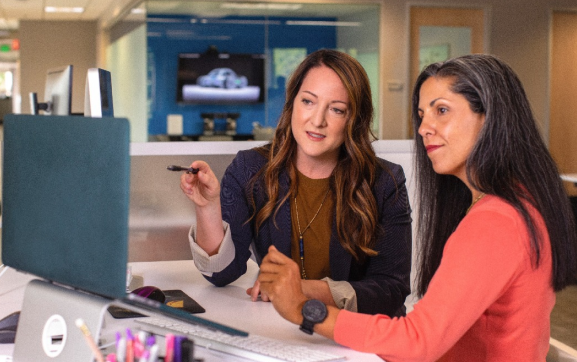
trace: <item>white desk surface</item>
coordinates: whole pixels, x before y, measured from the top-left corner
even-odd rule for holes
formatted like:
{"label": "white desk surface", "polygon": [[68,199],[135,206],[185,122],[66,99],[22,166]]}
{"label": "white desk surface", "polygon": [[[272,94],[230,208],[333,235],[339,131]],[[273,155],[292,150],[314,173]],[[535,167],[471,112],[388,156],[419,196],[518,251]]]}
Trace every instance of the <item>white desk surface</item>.
{"label": "white desk surface", "polygon": [[[230,326],[251,333],[286,341],[290,343],[303,344],[313,348],[346,356],[348,360],[361,362],[382,361],[378,356],[354,351],[339,345],[330,340],[318,335],[309,336],[299,330],[298,326],[291,324],[280,317],[274,309],[271,303],[265,302],[252,302],[245,292],[247,288],[252,286],[258,272],[258,268],[254,262],[249,261],[247,273],[236,281],[228,286],[220,288],[214,286],[204,279],[191,260],[181,261],[143,262],[130,263],[133,275],[143,277],[144,285],[153,285],[165,290],[174,289],[181,289],[205,308],[207,312],[197,316]],[[20,310],[26,284],[35,277],[20,273],[10,269],[0,278],[0,318],[14,311]],[[14,345],[6,344],[0,344],[0,355],[12,355]],[[205,362],[220,361],[232,361],[231,357],[223,359],[210,357],[201,353],[198,357],[203,357]]]}

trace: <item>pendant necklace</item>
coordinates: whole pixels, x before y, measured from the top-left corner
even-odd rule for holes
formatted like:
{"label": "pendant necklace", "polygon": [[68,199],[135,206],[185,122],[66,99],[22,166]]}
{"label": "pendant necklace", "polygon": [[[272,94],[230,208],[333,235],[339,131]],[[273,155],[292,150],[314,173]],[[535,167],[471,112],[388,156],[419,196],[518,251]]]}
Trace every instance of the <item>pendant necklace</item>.
{"label": "pendant necklace", "polygon": [[297,199],[295,195],[295,209],[299,234],[299,248],[301,264],[301,279],[307,279],[304,264],[304,244],[303,235],[308,229],[319,213],[323,205],[330,190],[330,187],[325,194],[321,203],[318,209],[313,217],[305,228],[301,231],[300,221],[299,219]]}
{"label": "pendant necklace", "polygon": [[485,196],[485,193],[481,193],[471,204],[466,211],[466,214],[468,214],[471,209],[479,200]]}

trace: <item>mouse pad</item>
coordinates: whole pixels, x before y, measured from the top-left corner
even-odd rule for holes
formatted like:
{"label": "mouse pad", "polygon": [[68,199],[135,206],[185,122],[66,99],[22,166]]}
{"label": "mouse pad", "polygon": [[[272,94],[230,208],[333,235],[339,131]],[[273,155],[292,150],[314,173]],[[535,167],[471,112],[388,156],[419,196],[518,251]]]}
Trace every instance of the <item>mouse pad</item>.
{"label": "mouse pad", "polygon": [[[166,298],[164,304],[168,306],[188,312],[192,314],[200,313],[204,313],[205,309],[193,299],[181,290],[162,290]],[[114,319],[145,317],[145,315],[139,313],[128,309],[116,306],[109,306],[108,311]]]}
{"label": "mouse pad", "polygon": [[166,299],[164,304],[168,306],[182,310],[193,314],[198,313],[204,313],[205,309],[201,306],[194,300],[181,290],[162,290],[165,295]]}

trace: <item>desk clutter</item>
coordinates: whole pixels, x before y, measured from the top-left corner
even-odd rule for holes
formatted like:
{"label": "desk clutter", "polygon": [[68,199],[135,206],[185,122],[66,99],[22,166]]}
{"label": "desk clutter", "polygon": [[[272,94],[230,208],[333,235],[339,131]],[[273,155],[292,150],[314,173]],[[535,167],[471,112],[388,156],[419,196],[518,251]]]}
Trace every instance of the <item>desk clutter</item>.
{"label": "desk clutter", "polygon": [[[158,288],[151,286],[143,286],[132,291],[132,293],[142,297],[151,299],[170,307],[178,309],[191,314],[204,313],[205,309],[196,301],[181,290],[161,290]],[[112,305],[108,307],[108,311],[114,319],[119,319],[143,317],[145,315],[126,308]]]}
{"label": "desk clutter", "polygon": [[[283,338],[270,338],[252,334],[218,322],[229,320],[203,318],[191,313],[191,309],[201,313],[205,310],[179,289],[161,290],[165,301],[154,300],[153,290],[146,296],[129,293],[128,244],[128,224],[130,181],[129,125],[128,119],[108,118],[95,119],[82,117],[10,115],[6,117],[4,127],[2,257],[4,264],[12,269],[38,278],[26,282],[14,341],[13,360],[20,362],[93,362],[96,356],[97,361],[138,362],[196,362],[194,350],[212,361],[214,351],[257,361],[343,361],[347,357],[288,342]],[[115,318],[106,311],[114,305],[141,313],[143,317]],[[154,326],[143,321],[162,323]],[[43,182],[30,182],[32,178]]]}
{"label": "desk clutter", "polygon": [[[148,298],[135,299],[126,294],[128,270],[128,226],[130,174],[129,132],[129,120],[116,118],[92,118],[69,116],[45,116],[11,115],[6,117],[4,126],[5,144],[3,168],[3,201],[2,256],[4,264],[14,269],[40,277],[27,283],[14,343],[13,359],[23,362],[48,361],[52,362],[89,361],[94,353],[89,330],[99,339],[108,306],[113,302],[127,298],[127,303],[167,314],[175,313],[177,318],[219,329],[222,325],[187,314],[186,309],[205,310],[179,290],[168,291],[164,296],[175,308]],[[38,183],[23,182],[30,177],[43,180]],[[34,165],[33,171],[27,170],[23,165]],[[230,327],[222,326],[228,332]]]}
{"label": "desk clutter", "polygon": [[184,335],[194,340],[195,346],[214,351],[254,361],[273,362],[333,362],[347,360],[344,356],[334,354],[281,340],[262,336],[256,334],[244,335],[227,333],[200,325],[185,323],[162,316],[153,316],[149,318],[139,318],[134,321],[143,329],[160,335],[164,334],[177,333]]}
{"label": "desk clutter", "polygon": [[[120,331],[116,333],[116,339],[114,347],[115,351],[106,354],[106,362],[158,362],[162,361],[167,362],[200,362],[204,360],[194,358],[194,342],[186,337],[172,334],[167,334],[164,336],[160,336],[143,331],[134,332],[128,328],[124,332]],[[102,359],[104,362],[104,357],[96,356],[97,360]]]}

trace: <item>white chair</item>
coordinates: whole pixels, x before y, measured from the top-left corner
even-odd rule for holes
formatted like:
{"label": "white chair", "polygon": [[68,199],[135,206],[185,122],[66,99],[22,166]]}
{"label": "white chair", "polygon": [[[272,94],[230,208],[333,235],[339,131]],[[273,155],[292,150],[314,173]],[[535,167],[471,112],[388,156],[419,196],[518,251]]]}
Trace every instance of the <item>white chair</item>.
{"label": "white chair", "polygon": [[550,348],[546,360],[548,362],[577,362],[577,350],[574,349],[550,337]]}

